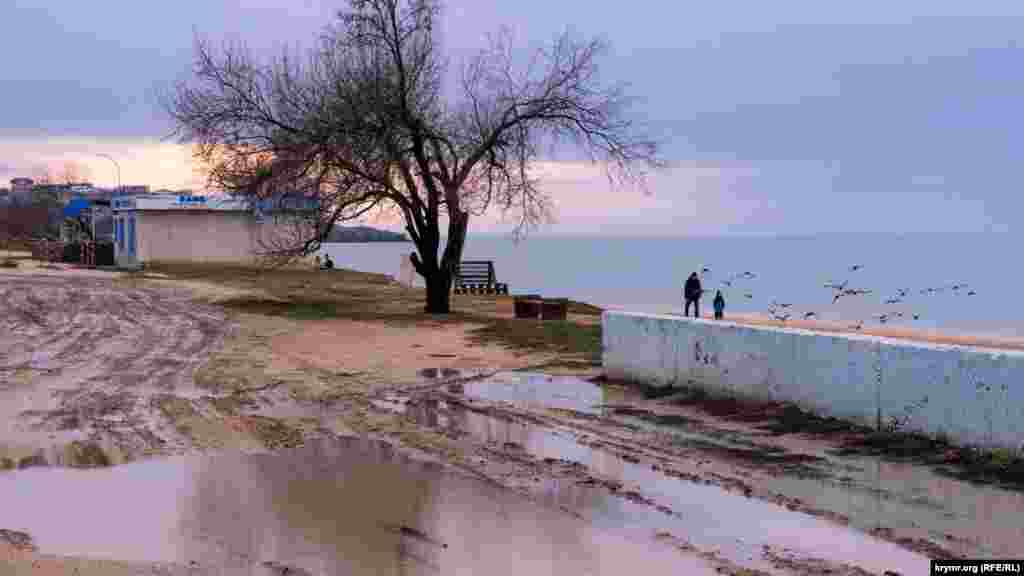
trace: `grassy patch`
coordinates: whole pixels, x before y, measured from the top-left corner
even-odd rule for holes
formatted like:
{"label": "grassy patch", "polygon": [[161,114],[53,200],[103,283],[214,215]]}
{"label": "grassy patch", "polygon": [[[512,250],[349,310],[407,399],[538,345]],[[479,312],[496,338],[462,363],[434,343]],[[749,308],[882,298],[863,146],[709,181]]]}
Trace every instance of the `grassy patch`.
{"label": "grassy patch", "polygon": [[573,314],[596,316],[600,316],[604,310],[601,308],[587,303],[570,300],[567,309],[568,313]]}
{"label": "grassy patch", "polygon": [[599,361],[601,353],[601,326],[583,325],[568,321],[538,321],[515,319],[491,319],[483,326],[470,331],[470,341],[476,344],[497,343],[517,350],[541,352],[555,352],[563,354],[583,356],[587,361]]}
{"label": "grassy patch", "polygon": [[256,285],[266,288],[292,288],[300,286],[324,287],[336,283],[352,283],[386,285],[394,283],[387,275],[368,273],[339,269],[329,272],[324,272],[303,267],[266,268],[255,266],[193,263],[152,263],[146,265],[145,273],[158,273],[185,280],[202,280],[240,287],[250,287]]}
{"label": "grassy patch", "polygon": [[195,410],[190,401],[186,399],[169,395],[164,395],[158,397],[153,400],[155,406],[166,418],[172,422],[178,432],[185,436],[192,437],[192,427],[184,421],[191,419],[198,418],[198,414]]}
{"label": "grassy patch", "polygon": [[258,406],[258,403],[247,395],[239,393],[235,393],[229,396],[216,397],[210,396],[204,397],[217,411],[223,414],[231,416],[238,415],[243,409]]}
{"label": "grassy patch", "polygon": [[107,454],[97,444],[88,442],[74,441],[66,447],[67,462],[70,467],[81,468],[88,468],[107,467],[111,466],[111,462]]}
{"label": "grassy patch", "polygon": [[288,425],[277,419],[261,416],[251,416],[246,418],[246,423],[262,443],[270,449],[275,449],[295,447],[303,444],[303,435],[301,430]]}
{"label": "grassy patch", "polygon": [[24,457],[19,460],[17,466],[18,469],[24,469],[34,467],[46,467],[48,464],[42,452],[38,452],[32,455]]}
{"label": "grassy patch", "polygon": [[302,301],[296,302],[288,301],[284,302],[258,298],[247,297],[227,300],[221,303],[226,308],[246,313],[283,317],[296,320],[320,320],[340,317],[337,303],[332,301]]}
{"label": "grassy patch", "polygon": [[1024,457],[1005,449],[987,449],[953,446],[943,439],[934,439],[917,434],[885,432],[875,432],[848,440],[837,453],[844,455],[870,455],[933,465],[944,475],[962,480],[984,484],[995,484],[1018,490],[1024,490]]}
{"label": "grassy patch", "polygon": [[[264,290],[272,298],[249,296],[221,301],[223,307],[238,312],[279,317],[300,321],[335,319],[403,325],[429,324],[475,324],[481,326],[470,332],[470,341],[477,345],[497,344],[528,352],[551,352],[580,357],[577,362],[591,364],[601,359],[601,328],[599,324],[585,325],[570,321],[534,321],[499,316],[497,310],[510,304],[510,297],[460,297],[452,299],[453,312],[446,315],[430,315],[423,311],[423,292],[405,291],[395,287],[385,276],[341,270],[328,273],[300,270],[256,270],[247,268],[212,270],[205,266],[189,267],[156,267],[159,272],[185,279],[223,282],[234,287]],[[587,304],[570,302],[570,313],[599,316],[601,309]]]}

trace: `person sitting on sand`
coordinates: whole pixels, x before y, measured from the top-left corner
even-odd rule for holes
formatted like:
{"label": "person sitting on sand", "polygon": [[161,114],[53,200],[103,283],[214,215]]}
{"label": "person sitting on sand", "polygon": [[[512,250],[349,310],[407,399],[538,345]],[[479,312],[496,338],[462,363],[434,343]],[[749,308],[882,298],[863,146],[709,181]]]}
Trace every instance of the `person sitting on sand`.
{"label": "person sitting on sand", "polygon": [[725,305],[724,297],[721,290],[717,290],[716,295],[713,301],[714,311],[714,319],[723,319],[723,313]]}
{"label": "person sitting on sand", "polygon": [[684,286],[684,297],[685,301],[684,316],[689,316],[689,309],[692,302],[694,307],[694,317],[699,318],[699,300],[703,292],[697,272],[693,272],[687,280]]}

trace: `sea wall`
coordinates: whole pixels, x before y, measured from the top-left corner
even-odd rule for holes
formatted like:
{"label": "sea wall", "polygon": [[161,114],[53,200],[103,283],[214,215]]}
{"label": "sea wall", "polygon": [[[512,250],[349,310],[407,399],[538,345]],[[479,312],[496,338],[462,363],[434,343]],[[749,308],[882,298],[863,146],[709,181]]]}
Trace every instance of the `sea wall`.
{"label": "sea wall", "polygon": [[956,444],[1024,449],[1024,352],[938,345],[862,335],[833,334],[797,329],[756,326],[669,315],[606,311],[602,314],[603,364],[608,377],[657,387],[695,386],[714,393],[747,398],[792,402],[816,414],[847,419],[871,426],[891,426],[932,435],[945,435]]}

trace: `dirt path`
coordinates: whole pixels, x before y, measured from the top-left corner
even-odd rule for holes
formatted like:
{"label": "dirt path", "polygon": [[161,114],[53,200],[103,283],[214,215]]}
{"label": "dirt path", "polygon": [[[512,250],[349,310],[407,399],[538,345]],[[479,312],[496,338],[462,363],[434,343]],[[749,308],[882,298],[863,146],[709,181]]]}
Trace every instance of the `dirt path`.
{"label": "dirt path", "polygon": [[[281,500],[251,483],[253,465],[285,486],[300,467],[304,478],[342,474],[316,456],[332,449],[337,462],[362,461],[366,450],[335,446],[350,437],[386,442],[400,453],[443,464],[459,481],[432,472],[419,482],[396,481],[388,497],[418,500],[425,485],[460,486],[448,496],[429,496],[437,512],[407,518],[442,532],[455,530],[445,514],[500,527],[509,513],[531,527],[542,516],[552,534],[577,534],[584,529],[616,549],[624,566],[637,554],[693,573],[758,574],[916,574],[931,556],[1013,556],[1024,536],[1018,520],[1024,504],[1020,494],[937,476],[926,467],[840,453],[836,437],[772,433],[761,418],[733,418],[714,405],[681,398],[648,399],[631,389],[592,381],[601,371],[579,360],[592,335],[510,320],[510,302],[467,301],[475,317],[441,322],[414,312],[419,297],[390,287],[304,277],[272,282],[225,279],[135,277],[129,280],[52,269],[44,274],[0,274],[0,463],[25,470],[0,474],[0,507],[11,526],[0,521],[0,566],[52,566],[53,573],[91,573],[74,557],[85,544],[100,557],[132,561],[137,573],[222,573],[217,538],[231,540],[239,529],[227,516],[274,534],[271,548],[247,540],[251,558],[238,566],[241,573],[317,573],[316,559],[349,544],[325,542],[320,552],[283,542],[301,542],[298,525],[320,533],[329,516],[310,518],[315,490],[287,524],[275,524]],[[174,504],[189,490],[208,491],[221,485],[250,486],[245,507],[209,516],[198,533],[189,518],[224,496]],[[89,482],[91,494],[130,494],[144,481],[147,495],[135,505],[100,511],[96,503],[62,496]],[[72,475],[60,466],[100,467],[195,450],[257,453],[254,457],[212,456],[202,462],[154,460]],[[425,568],[475,562],[483,552],[464,547],[446,557],[433,550],[430,561],[409,573],[438,573]],[[544,545],[528,529],[506,526],[507,536],[526,548]],[[107,526],[87,539],[77,519],[109,515]],[[52,507],[57,500],[67,517],[40,517],[32,502]],[[381,499],[368,480],[365,493],[347,493],[353,504]],[[378,534],[403,557],[415,543]],[[178,550],[161,543],[171,529],[186,535]],[[494,517],[483,511],[499,496],[503,503]],[[117,541],[139,537],[134,548]],[[191,477],[210,476],[191,488]],[[580,568],[563,564],[562,574]]]}
{"label": "dirt path", "polygon": [[[0,440],[0,461],[20,467],[42,462],[61,463],[68,458],[89,465],[90,452],[99,464],[153,451],[167,451],[166,442],[174,437],[161,432],[158,422],[149,417],[160,395],[198,396],[191,375],[220,344],[231,326],[220,308],[196,304],[187,290],[116,289],[109,280],[70,275],[57,276],[0,275],[0,409],[3,434]],[[89,447],[102,446],[102,452]]]}

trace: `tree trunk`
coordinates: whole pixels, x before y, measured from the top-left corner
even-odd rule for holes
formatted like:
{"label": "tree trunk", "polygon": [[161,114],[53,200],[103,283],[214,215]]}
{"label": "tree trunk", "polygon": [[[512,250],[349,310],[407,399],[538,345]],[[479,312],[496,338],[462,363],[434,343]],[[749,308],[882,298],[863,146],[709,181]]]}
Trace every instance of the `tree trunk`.
{"label": "tree trunk", "polygon": [[426,313],[437,314],[450,314],[451,275],[442,269],[437,269],[425,277],[427,296],[427,303],[425,309]]}
{"label": "tree trunk", "polygon": [[[453,277],[457,265],[460,261],[468,227],[468,213],[457,211],[450,217],[447,243],[439,264],[437,260],[436,247],[430,252],[431,247],[425,239],[416,245],[420,255],[413,254],[411,259],[415,269],[425,280],[427,295],[426,312],[434,314],[450,314],[450,300]],[[422,257],[426,251],[427,258]]]}

